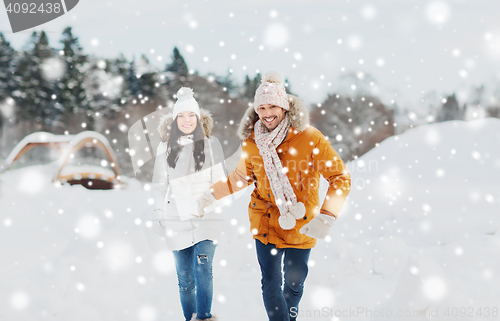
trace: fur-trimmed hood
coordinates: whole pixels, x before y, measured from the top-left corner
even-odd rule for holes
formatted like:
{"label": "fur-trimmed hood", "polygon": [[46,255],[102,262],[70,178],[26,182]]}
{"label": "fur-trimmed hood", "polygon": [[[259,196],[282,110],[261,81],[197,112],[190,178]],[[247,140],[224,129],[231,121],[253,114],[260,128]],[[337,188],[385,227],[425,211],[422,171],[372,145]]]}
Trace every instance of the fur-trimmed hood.
{"label": "fur-trimmed hood", "polygon": [[[298,132],[302,132],[308,127],[310,123],[309,118],[309,111],[306,105],[302,100],[295,96],[290,94],[288,95],[290,110],[289,108],[288,115],[292,127],[296,129]],[[246,111],[241,121],[237,132],[240,139],[244,140],[250,137],[254,129],[254,124],[258,119],[258,115],[254,109],[251,105]]]}
{"label": "fur-trimmed hood", "polygon": [[[161,140],[167,143],[170,132],[171,126],[174,120],[171,112],[170,114],[165,115],[160,118],[160,124],[157,129],[160,134]],[[207,109],[200,108],[200,123],[201,123],[206,137],[209,138],[213,129],[213,121],[211,113]]]}

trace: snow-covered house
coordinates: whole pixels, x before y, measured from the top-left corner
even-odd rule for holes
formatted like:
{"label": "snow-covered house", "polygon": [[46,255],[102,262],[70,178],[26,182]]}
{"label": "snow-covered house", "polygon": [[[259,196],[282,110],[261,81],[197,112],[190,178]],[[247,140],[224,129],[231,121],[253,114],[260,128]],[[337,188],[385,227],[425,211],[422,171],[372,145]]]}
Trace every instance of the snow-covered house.
{"label": "snow-covered house", "polygon": [[107,139],[99,133],[91,131],[85,131],[75,135],[56,135],[45,132],[36,132],[27,136],[18,143],[11,152],[2,166],[4,171],[34,165],[46,165],[48,171],[53,172],[53,181],[61,183],[80,184],[90,189],[109,189],[116,188],[121,186],[118,161]]}

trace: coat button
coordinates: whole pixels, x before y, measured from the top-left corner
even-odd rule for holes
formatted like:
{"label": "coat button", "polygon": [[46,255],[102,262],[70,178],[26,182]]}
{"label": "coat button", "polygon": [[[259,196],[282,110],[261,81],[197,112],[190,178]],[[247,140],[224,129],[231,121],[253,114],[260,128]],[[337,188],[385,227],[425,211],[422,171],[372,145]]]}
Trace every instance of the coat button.
{"label": "coat button", "polygon": [[305,217],[302,219],[307,220],[307,216],[303,216]]}
{"label": "coat button", "polygon": [[268,235],[265,233],[262,235],[265,237]]}
{"label": "coat button", "polygon": [[252,207],[255,207],[256,204],[254,203],[253,202]]}
{"label": "coat button", "polygon": [[271,196],[268,192],[268,197],[272,197]]}

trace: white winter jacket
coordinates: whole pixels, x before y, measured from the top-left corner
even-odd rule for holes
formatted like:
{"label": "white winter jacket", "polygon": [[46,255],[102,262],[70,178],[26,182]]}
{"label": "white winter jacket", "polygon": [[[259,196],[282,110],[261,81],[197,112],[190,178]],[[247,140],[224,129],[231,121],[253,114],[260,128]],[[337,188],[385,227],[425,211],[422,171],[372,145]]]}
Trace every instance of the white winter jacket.
{"label": "white winter jacket", "polygon": [[[226,176],[223,152],[217,137],[205,137],[205,161],[201,171],[195,171],[194,166],[193,149],[194,145],[192,140],[183,139],[183,147],[179,155],[175,169],[169,166],[167,160],[167,146],[168,134],[167,130],[172,124],[172,115],[166,115],[160,122],[159,130],[163,141],[158,145],[152,184],[151,195],[154,201],[153,208],[153,213],[157,215],[159,211],[163,211],[164,226],[166,226],[167,245],[169,249],[174,250],[184,249],[204,240],[217,240],[221,230],[220,226],[221,220],[220,216],[215,212],[207,213],[204,218],[192,218],[191,213],[196,214],[197,208],[197,199],[213,184]],[[201,119],[206,136],[210,135],[212,125],[210,114],[202,108]],[[210,121],[207,127],[207,117]]]}

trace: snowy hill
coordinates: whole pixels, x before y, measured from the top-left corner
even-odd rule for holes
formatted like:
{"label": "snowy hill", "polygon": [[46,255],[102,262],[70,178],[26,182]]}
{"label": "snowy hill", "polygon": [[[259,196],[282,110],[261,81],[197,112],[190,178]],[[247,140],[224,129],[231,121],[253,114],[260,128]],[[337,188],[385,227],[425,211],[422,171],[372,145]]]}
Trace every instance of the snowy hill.
{"label": "snowy hill", "polygon": [[[404,320],[404,313],[439,313],[439,317],[411,317],[410,320],[470,320],[481,309],[481,320],[493,320],[500,301],[500,272],[500,209],[500,119],[484,119],[471,122],[448,122],[422,126],[385,140],[379,146],[348,165],[353,181],[353,188],[343,211],[327,239],[319,242],[311,255],[310,270],[298,320]],[[105,191],[87,190],[80,186],[53,186],[46,166],[37,166],[4,173],[1,178],[0,225],[0,320],[134,320],[145,321],[182,319],[172,255],[157,236],[146,227],[148,187],[131,178],[127,189]],[[214,268],[214,312],[222,320],[266,320],[260,292],[260,273],[250,232],[246,208],[251,190],[247,189],[232,205],[223,211],[225,232],[216,252]],[[399,311],[403,317],[395,317]]]}

